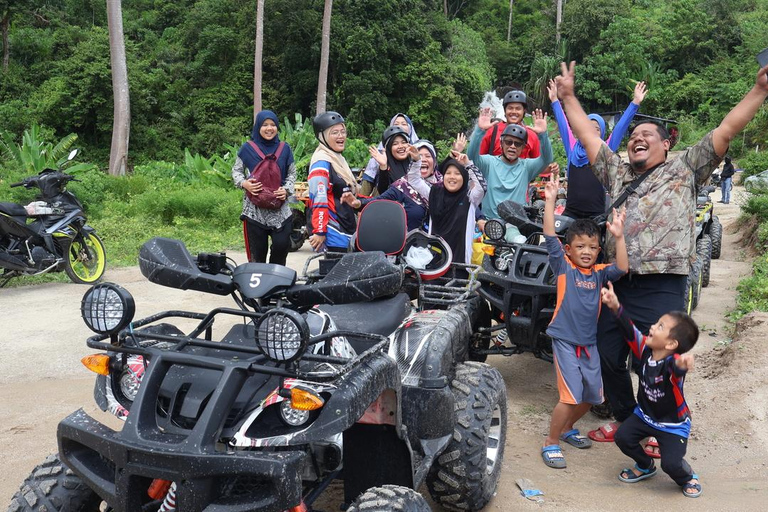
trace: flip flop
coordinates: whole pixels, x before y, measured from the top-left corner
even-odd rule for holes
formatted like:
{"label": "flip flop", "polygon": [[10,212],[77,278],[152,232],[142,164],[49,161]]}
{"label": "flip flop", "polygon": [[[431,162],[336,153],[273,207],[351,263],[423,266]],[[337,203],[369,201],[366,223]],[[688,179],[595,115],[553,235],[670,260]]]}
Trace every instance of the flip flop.
{"label": "flip flop", "polygon": [[[700,496],[702,492],[702,488],[699,482],[693,484],[688,482],[682,486],[682,491],[685,496],[692,498],[696,498]],[[698,476],[694,473],[691,478],[698,480]],[[695,492],[686,492],[692,488]]]}
{"label": "flip flop", "polygon": [[647,455],[652,458],[660,459],[661,457],[660,452],[654,452],[651,448],[658,448],[659,445],[655,437],[649,437],[646,442],[644,446],[644,450]]}
{"label": "flip flop", "polygon": [[[636,475],[630,468],[626,468],[621,471],[618,476],[619,480],[626,483],[635,483],[640,481],[651,477],[655,475],[657,471],[655,465],[652,461],[652,466],[646,469],[642,469],[635,463],[635,469],[641,472],[641,475]],[[622,476],[626,473],[626,477]]]}
{"label": "flip flop", "polygon": [[558,445],[549,445],[543,447],[541,450],[542,458],[545,464],[550,467],[558,469],[566,468],[566,462],[560,446]]}
{"label": "flip flop", "polygon": [[[612,422],[607,424],[600,427],[599,429],[590,431],[588,433],[588,437],[592,440],[596,442],[614,442],[614,435],[620,425],[616,422]],[[602,435],[602,437],[598,437],[597,434],[599,431]]]}
{"label": "flip flop", "polygon": [[561,440],[575,447],[582,449],[590,448],[592,445],[592,441],[588,437],[581,435],[578,429],[573,429],[569,431],[564,433],[560,436],[560,440]]}

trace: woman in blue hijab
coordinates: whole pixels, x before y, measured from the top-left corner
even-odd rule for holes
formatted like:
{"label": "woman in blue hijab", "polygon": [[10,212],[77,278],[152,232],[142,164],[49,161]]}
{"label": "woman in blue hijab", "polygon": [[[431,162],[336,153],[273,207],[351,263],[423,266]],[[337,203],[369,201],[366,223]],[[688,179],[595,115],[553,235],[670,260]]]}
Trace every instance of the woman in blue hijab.
{"label": "woman in blue hijab", "polygon": [[[606,204],[606,191],[592,171],[585,149],[580,142],[574,137],[557,96],[557,89],[554,81],[550,81],[548,89],[549,95],[562,140],[568,159],[566,175],[568,179],[568,190],[564,215],[574,218],[592,218],[605,212]],[[617,151],[628,128],[647,92],[645,82],[638,82],[635,87],[633,99],[614,128],[606,143],[612,151]],[[605,140],[605,122],[601,116],[596,114],[589,114],[589,118],[599,132],[601,138]]]}
{"label": "woman in blue hijab", "polygon": [[292,214],[286,198],[294,193],[294,184],[296,180],[296,171],[293,154],[290,146],[279,139],[279,121],[275,113],[265,109],[257,114],[250,140],[243,145],[238,152],[236,161],[232,169],[232,177],[235,185],[252,195],[257,195],[263,188],[262,183],[250,178],[252,172],[266,155],[276,154],[276,161],[281,173],[281,185],[275,192],[275,197],[283,201],[282,205],[275,210],[256,206],[245,193],[241,218],[243,226],[246,249],[250,262],[267,262],[267,253],[271,236],[271,250],[268,263],[285,265],[290,246],[290,237],[292,225]]}

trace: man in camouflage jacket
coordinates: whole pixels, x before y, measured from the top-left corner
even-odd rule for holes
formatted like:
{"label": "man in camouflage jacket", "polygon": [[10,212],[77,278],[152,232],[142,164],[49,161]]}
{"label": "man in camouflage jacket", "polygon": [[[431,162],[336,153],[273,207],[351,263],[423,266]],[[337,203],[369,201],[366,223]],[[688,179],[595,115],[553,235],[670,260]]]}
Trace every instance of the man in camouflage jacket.
{"label": "man in camouflage jacket", "polygon": [[[557,80],[558,94],[564,106],[571,128],[586,150],[593,171],[615,200],[636,177],[652,172],[626,200],[625,236],[631,271],[614,285],[618,298],[643,333],[662,315],[672,310],[684,309],[687,275],[695,258],[695,228],[696,186],[703,184],[717,167],[728,148],[730,142],[754,116],[768,95],[768,67],[759,70],[754,86],[714,130],[680,156],[668,162],[669,136],[664,126],[642,121],[631,131],[627,149],[629,162],[625,162],[608,148],[597,134],[575,95],[574,88],[575,66],[573,62],[568,66],[562,62],[562,74]],[[601,315],[598,330],[598,347],[605,391],[618,423],[631,415],[636,404],[626,363],[628,349],[614,320],[608,315]],[[589,433],[596,441],[612,441],[617,425],[613,424]],[[607,255],[612,258],[612,245],[609,240]]]}

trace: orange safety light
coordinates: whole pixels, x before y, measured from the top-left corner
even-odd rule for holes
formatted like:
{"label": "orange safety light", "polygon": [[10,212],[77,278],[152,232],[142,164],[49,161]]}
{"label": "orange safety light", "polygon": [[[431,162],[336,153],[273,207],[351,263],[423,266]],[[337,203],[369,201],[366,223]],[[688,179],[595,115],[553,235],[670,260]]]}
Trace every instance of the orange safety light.
{"label": "orange safety light", "polygon": [[93,354],[82,358],[81,361],[87,369],[100,375],[108,376],[109,374],[110,357],[105,354]]}
{"label": "orange safety light", "polygon": [[293,409],[307,411],[315,410],[321,408],[324,404],[324,400],[319,396],[307,390],[296,387],[291,389],[291,406]]}

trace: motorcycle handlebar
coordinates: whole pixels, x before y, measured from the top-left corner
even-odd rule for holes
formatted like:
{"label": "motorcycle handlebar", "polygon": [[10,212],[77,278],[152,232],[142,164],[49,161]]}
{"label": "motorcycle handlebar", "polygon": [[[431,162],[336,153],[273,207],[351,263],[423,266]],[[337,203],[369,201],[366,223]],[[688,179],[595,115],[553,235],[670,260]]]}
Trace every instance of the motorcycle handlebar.
{"label": "motorcycle handlebar", "polygon": [[12,188],[22,186],[26,183],[23,182],[19,182],[17,183],[13,183],[9,185],[11,189]]}

